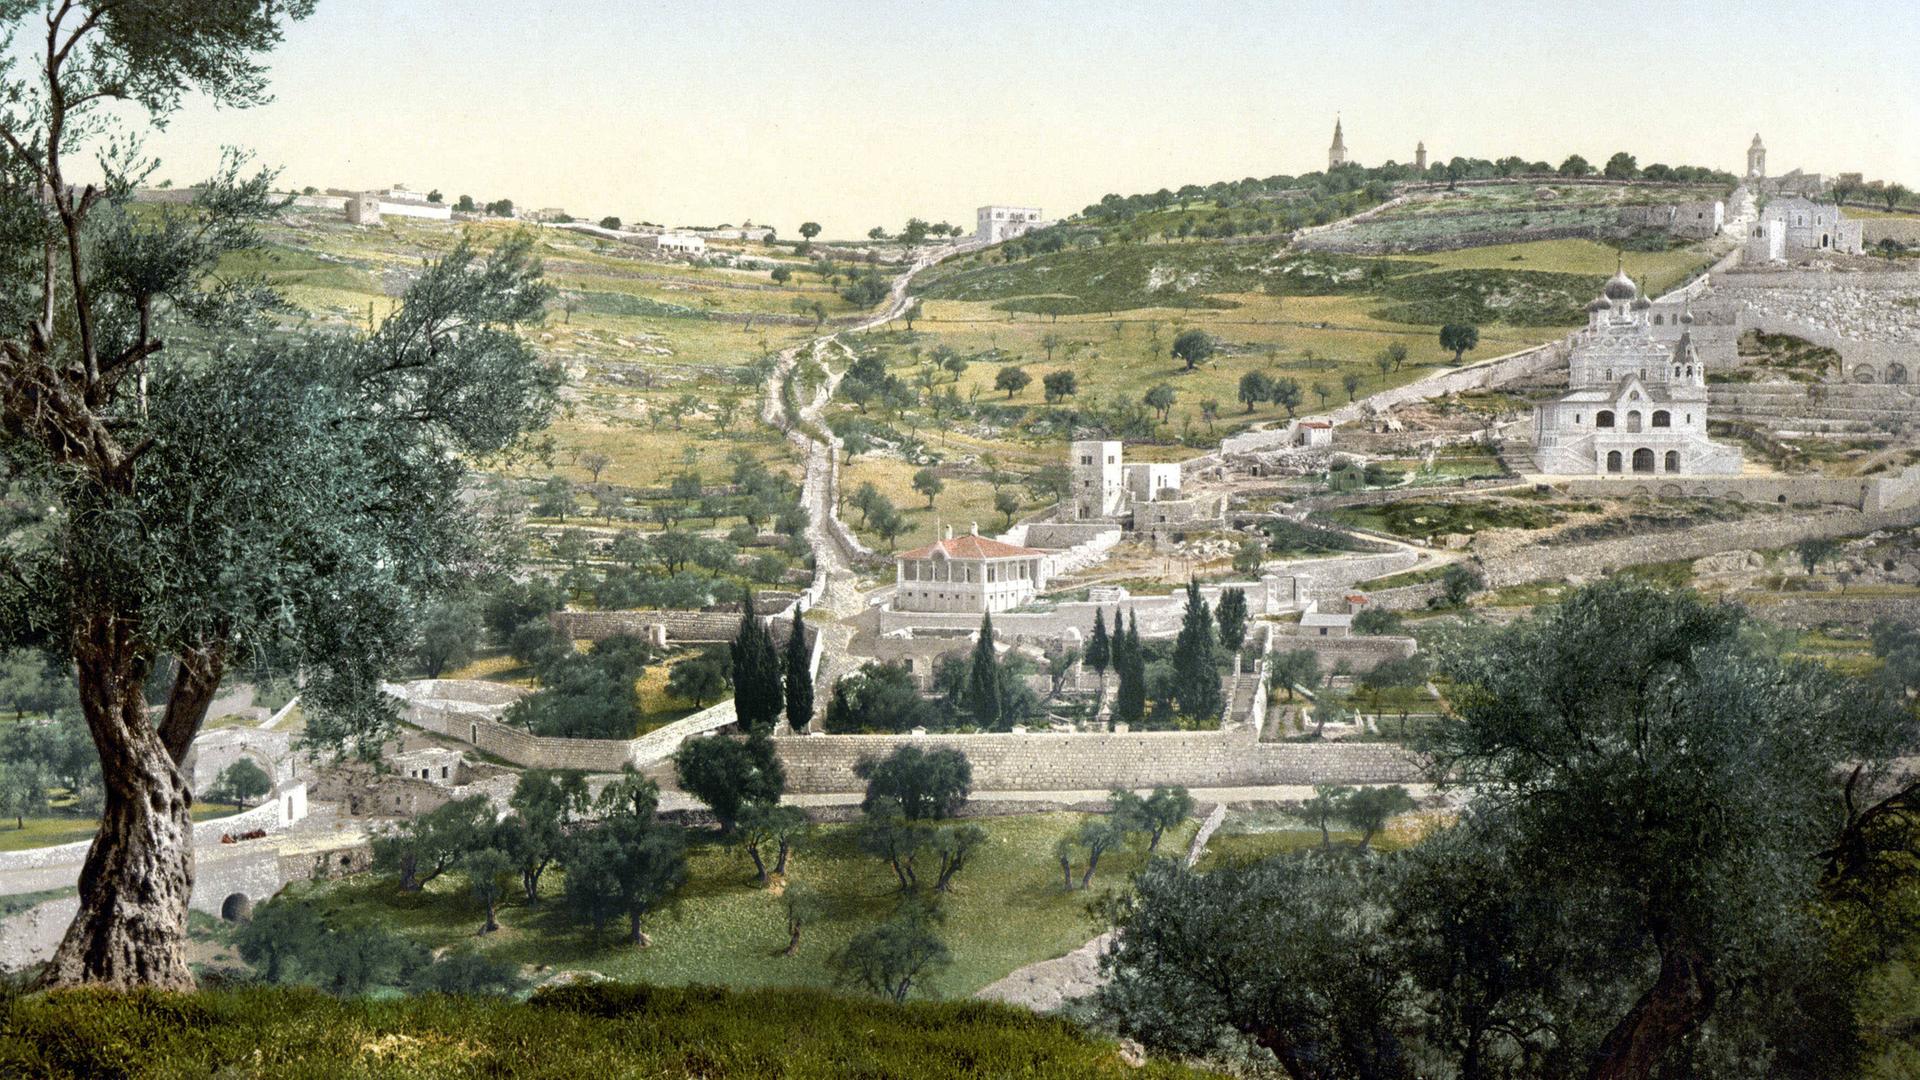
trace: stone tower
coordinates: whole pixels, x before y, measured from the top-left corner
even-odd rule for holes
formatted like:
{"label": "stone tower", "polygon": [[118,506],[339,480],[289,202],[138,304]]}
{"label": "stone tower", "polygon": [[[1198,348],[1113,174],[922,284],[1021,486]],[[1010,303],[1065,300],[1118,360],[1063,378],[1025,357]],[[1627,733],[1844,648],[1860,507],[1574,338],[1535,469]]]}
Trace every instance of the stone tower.
{"label": "stone tower", "polygon": [[1328,168],[1331,170],[1347,163],[1347,151],[1344,143],[1341,122],[1337,116],[1332,143],[1330,147]]}
{"label": "stone tower", "polygon": [[1428,167],[1428,158],[1426,149],[1423,141],[1416,146],[1415,161],[1415,168],[1420,174],[1424,174]]}
{"label": "stone tower", "polygon": [[1124,471],[1122,459],[1122,445],[1119,441],[1077,440],[1070,445],[1072,482],[1071,500],[1075,519],[1095,519],[1113,516],[1121,512],[1124,501]]}
{"label": "stone tower", "polygon": [[1746,178],[1751,179],[1763,179],[1766,175],[1765,159],[1766,151],[1759,134],[1756,133],[1747,151],[1747,165]]}

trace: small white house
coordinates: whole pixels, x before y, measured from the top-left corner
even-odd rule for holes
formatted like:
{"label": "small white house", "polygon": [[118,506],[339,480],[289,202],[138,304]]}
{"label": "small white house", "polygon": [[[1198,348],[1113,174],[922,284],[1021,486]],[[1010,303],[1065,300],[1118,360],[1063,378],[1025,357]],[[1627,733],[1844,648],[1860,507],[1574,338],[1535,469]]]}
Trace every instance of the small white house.
{"label": "small white house", "polygon": [[641,236],[638,242],[642,247],[670,254],[691,255],[703,255],[706,251],[706,242],[704,238],[690,233],[676,232],[662,232],[657,234]]}

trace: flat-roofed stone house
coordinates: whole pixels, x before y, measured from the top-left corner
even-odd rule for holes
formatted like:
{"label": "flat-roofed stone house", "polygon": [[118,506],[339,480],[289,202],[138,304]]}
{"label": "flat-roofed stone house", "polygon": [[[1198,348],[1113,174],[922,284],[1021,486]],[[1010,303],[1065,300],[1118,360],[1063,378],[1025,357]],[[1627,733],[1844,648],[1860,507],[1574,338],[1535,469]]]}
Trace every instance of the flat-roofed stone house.
{"label": "flat-roofed stone house", "polygon": [[977,532],[955,538],[950,534],[943,540],[896,555],[896,588],[892,607],[901,611],[986,613],[1010,610],[1030,600],[1045,586],[1047,552],[979,536]]}

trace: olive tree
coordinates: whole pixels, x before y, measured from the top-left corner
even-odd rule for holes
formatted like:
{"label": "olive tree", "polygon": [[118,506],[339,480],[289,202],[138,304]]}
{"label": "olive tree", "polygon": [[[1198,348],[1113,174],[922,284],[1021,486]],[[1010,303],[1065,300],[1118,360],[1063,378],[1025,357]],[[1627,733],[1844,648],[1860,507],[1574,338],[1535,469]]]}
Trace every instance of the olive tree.
{"label": "olive tree", "polygon": [[[259,655],[279,656],[303,672],[310,740],[366,747],[392,723],[378,677],[406,647],[418,609],[482,556],[486,535],[457,497],[469,467],[512,448],[550,413],[557,375],[518,338],[513,324],[538,319],[549,296],[524,238],[503,243],[484,257],[463,244],[426,268],[390,318],[366,334],[273,334],[265,316],[280,303],[264,281],[227,272],[227,256],[259,247],[255,224],[277,211],[267,172],[248,177],[232,156],[187,206],[130,208],[132,190],[155,166],[137,155],[139,126],[161,124],[189,92],[238,108],[265,100],[265,52],[312,0],[216,0],[204,3],[58,2],[8,0],[0,19],[40,47],[0,75],[0,257],[11,270],[0,286],[0,469],[55,510],[0,556],[0,645],[49,644],[70,657],[106,784],[101,828],[80,876],[79,910],[42,976],[48,985],[192,986],[183,943],[192,875],[189,786],[180,765],[230,666]],[[103,181],[73,183],[67,164],[78,153],[100,160]],[[151,716],[144,687],[156,673],[165,679],[164,704]]]}

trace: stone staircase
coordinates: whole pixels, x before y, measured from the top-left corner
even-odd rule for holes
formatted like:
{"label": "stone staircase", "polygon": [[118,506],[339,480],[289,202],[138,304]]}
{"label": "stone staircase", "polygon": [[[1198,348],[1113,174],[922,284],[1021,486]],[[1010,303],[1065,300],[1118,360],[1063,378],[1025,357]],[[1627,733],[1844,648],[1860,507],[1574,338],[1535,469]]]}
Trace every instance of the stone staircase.
{"label": "stone staircase", "polygon": [[1887,432],[1894,423],[1913,424],[1920,421],[1920,387],[1879,384],[1822,383],[1753,383],[1745,384],[1716,384],[1709,387],[1711,416],[1717,420],[1742,421],[1773,430],[1822,435],[1843,435]]}

